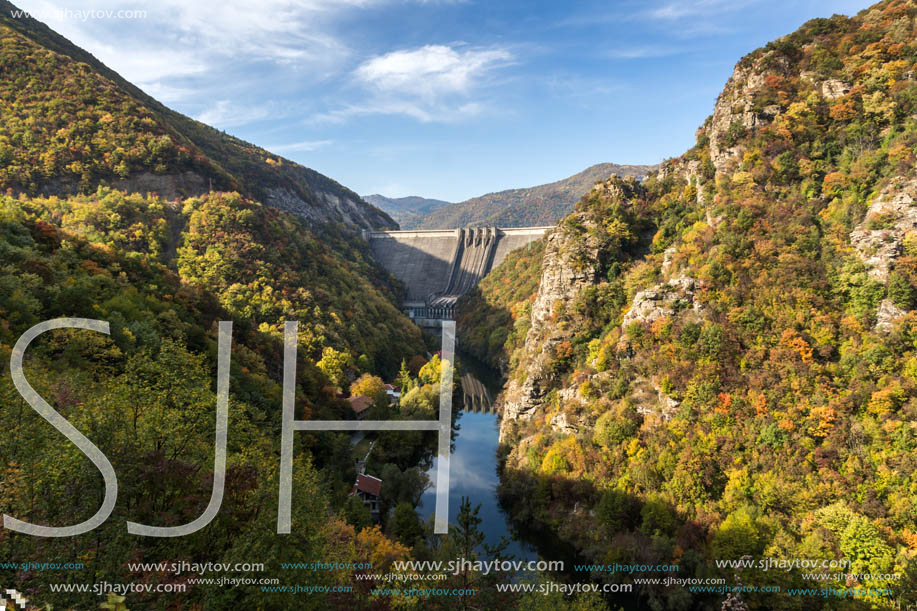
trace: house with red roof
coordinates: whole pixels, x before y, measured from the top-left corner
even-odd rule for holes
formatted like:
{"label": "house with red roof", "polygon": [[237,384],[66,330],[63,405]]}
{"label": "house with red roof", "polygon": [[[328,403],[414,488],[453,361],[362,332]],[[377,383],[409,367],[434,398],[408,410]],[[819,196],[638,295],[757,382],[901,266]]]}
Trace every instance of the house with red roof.
{"label": "house with red roof", "polygon": [[352,396],[347,399],[351,406],[358,420],[362,420],[369,409],[373,404],[373,399],[365,396]]}
{"label": "house with red roof", "polygon": [[351,495],[357,495],[369,509],[371,516],[373,520],[378,520],[380,516],[380,503],[382,480],[378,478],[360,473],[357,476]]}

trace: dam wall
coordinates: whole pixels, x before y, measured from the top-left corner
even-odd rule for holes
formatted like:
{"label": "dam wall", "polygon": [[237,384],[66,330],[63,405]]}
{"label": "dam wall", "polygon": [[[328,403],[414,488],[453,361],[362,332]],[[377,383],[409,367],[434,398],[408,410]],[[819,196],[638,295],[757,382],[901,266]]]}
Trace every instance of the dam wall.
{"label": "dam wall", "polygon": [[407,295],[403,306],[408,313],[419,322],[453,318],[455,304],[461,296],[471,291],[482,278],[503,261],[508,253],[542,237],[551,227],[506,228],[480,227],[451,230],[381,231],[364,232],[374,258],[387,270],[407,286]]}

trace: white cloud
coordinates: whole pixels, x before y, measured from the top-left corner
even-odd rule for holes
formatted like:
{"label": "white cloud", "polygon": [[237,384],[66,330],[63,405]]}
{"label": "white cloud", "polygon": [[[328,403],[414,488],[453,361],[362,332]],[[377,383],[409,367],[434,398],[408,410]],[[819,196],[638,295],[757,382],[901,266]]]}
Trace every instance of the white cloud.
{"label": "white cloud", "polygon": [[269,146],[264,146],[265,149],[271,152],[279,153],[300,152],[307,152],[314,151],[332,144],[333,140],[316,140],[314,141],[305,141],[293,143]]}
{"label": "white cloud", "polygon": [[667,4],[649,11],[649,16],[661,20],[676,20],[688,17],[694,17],[708,15],[714,13],[730,12],[742,9],[759,0],[686,0],[681,2]]}
{"label": "white cloud", "polygon": [[[85,19],[59,18],[60,7],[54,0],[17,0],[20,8],[29,11],[78,45],[86,49],[130,81],[141,85],[164,84],[159,81],[193,76],[205,80],[225,72],[239,72],[240,65],[267,62],[275,64],[292,64],[299,72],[324,73],[333,68],[340,68],[350,52],[347,46],[333,34],[329,24],[344,11],[376,4],[385,0],[228,0],[159,0],[154,3],[141,0],[131,3],[120,0],[84,0],[78,9],[103,14],[127,10],[145,11],[145,17],[137,19],[93,18]],[[179,92],[174,83],[168,83],[175,93]]]}
{"label": "white cloud", "polygon": [[[485,93],[497,69],[513,61],[512,53],[503,48],[477,48],[458,44],[425,46],[394,51],[357,60],[340,25],[352,12],[402,0],[208,0],[83,0],[79,10],[116,13],[123,10],[146,11],[143,19],[44,19],[51,27],[91,53],[128,80],[158,98],[196,116],[199,120],[227,128],[270,117],[268,100],[277,100],[315,86],[329,92],[326,112],[315,115],[313,122],[341,122],[360,115],[402,115],[423,122],[451,122],[477,116],[492,107]],[[56,0],[19,0],[22,9],[51,16],[60,8]],[[421,4],[449,4],[454,0],[406,0]]]}
{"label": "white cloud", "polygon": [[267,104],[249,106],[238,104],[228,100],[219,100],[212,106],[195,117],[198,121],[220,128],[224,128],[236,126],[267,118],[272,116],[271,107]]}
{"label": "white cloud", "polygon": [[369,94],[364,102],[351,104],[314,116],[309,122],[342,122],[357,116],[377,114],[404,115],[422,122],[451,122],[479,115],[487,110],[487,104],[480,98],[492,80],[495,71],[513,62],[513,54],[502,48],[456,48],[444,45],[429,45],[415,49],[394,51],[369,59],[358,66],[353,73],[354,81]]}
{"label": "white cloud", "polygon": [[487,109],[483,103],[474,101],[456,104],[446,101],[442,102],[434,101],[426,102],[422,101],[392,100],[377,99],[365,104],[353,104],[318,114],[310,118],[307,123],[311,124],[332,123],[343,123],[355,117],[374,115],[403,115],[424,123],[436,122],[447,123],[475,117],[483,113]]}
{"label": "white cloud", "polygon": [[466,95],[472,87],[492,69],[511,60],[511,54],[503,49],[457,50],[445,45],[428,45],[417,49],[395,51],[371,59],[357,68],[355,75],[360,81],[381,92],[415,96],[431,99],[452,94]]}
{"label": "white cloud", "polygon": [[196,90],[180,87],[173,87],[165,84],[160,81],[155,81],[147,83],[137,83],[148,95],[165,104],[177,102],[187,98],[194,94]]}

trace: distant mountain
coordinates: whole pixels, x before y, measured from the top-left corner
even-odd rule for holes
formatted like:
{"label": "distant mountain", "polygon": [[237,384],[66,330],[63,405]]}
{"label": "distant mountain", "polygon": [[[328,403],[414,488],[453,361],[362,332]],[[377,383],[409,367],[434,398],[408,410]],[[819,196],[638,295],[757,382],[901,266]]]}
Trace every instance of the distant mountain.
{"label": "distant mountain", "polygon": [[442,207],[452,204],[446,201],[415,196],[410,196],[398,198],[391,198],[378,194],[371,195],[363,196],[364,200],[385,212],[397,222],[402,229],[408,229],[416,227],[420,224],[425,216]]}
{"label": "distant mountain", "polygon": [[572,211],[575,203],[586,194],[597,181],[605,180],[614,175],[622,177],[643,177],[657,166],[633,165],[622,165],[611,163],[601,163],[560,181],[528,188],[512,189],[488,194],[439,208],[424,216],[415,227],[425,229],[437,229],[481,225],[508,227],[551,225]]}
{"label": "distant mountain", "polygon": [[395,227],[391,218],[364,202],[357,194],[325,176],[165,107],[83,50],[38,21],[28,17],[12,17],[20,11],[5,0],[0,0],[0,33],[4,34],[0,64],[0,189],[31,195],[89,193],[102,183],[130,192],[156,193],[168,199],[203,194],[211,190],[235,191],[317,223],[333,222],[360,228]]}

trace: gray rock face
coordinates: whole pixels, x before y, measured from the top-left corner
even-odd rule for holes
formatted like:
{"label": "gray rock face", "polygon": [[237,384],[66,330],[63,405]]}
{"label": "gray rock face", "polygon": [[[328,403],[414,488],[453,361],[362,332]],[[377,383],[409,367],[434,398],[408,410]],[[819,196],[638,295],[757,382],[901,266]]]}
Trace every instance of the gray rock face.
{"label": "gray rock face", "polygon": [[884,189],[874,199],[864,219],[850,235],[851,243],[866,266],[870,276],[882,282],[886,281],[895,261],[903,252],[904,237],[910,232],[917,231],[917,178],[896,178]]}
{"label": "gray rock face", "polygon": [[622,329],[635,322],[650,323],[660,318],[673,315],[677,312],[689,309],[700,314],[703,309],[700,303],[695,300],[695,280],[687,277],[678,277],[637,293],[634,298],[631,307],[625,315],[622,322]]}
{"label": "gray rock face", "polygon": [[667,421],[676,415],[679,402],[665,394],[658,386],[646,377],[638,376],[631,384],[631,398],[638,413],[643,416],[658,416],[662,421]]}
{"label": "gray rock face", "polygon": [[526,365],[524,381],[511,380],[502,398],[502,414],[500,438],[504,439],[513,421],[530,419],[551,387],[553,381],[549,363],[553,359],[554,348],[568,336],[568,331],[552,322],[552,315],[558,305],[567,303],[583,288],[596,282],[596,269],[594,264],[598,251],[598,245],[587,240],[585,245],[586,253],[575,253],[570,250],[566,233],[562,227],[548,235],[541,278],[535,302],[532,307],[531,326],[526,337],[524,352]]}
{"label": "gray rock face", "polygon": [[733,123],[739,122],[745,130],[751,130],[768,117],[760,117],[752,108],[754,92],[764,85],[765,75],[751,67],[744,67],[737,65],[722,92],[717,99],[709,130],[711,159],[718,173],[726,171],[731,161],[737,159],[739,151],[737,146],[730,146],[727,137],[727,133]]}
{"label": "gray rock face", "polygon": [[671,270],[674,257],[677,251],[677,247],[672,246],[663,251],[663,261],[661,265],[661,273],[666,274]]}
{"label": "gray rock face", "polygon": [[559,412],[550,420],[550,425],[554,431],[564,434],[574,434],[578,432],[578,427],[568,422],[567,416],[565,412]]}
{"label": "gray rock face", "polygon": [[890,299],[884,299],[879,305],[877,311],[877,321],[875,325],[875,330],[879,332],[887,332],[891,330],[895,321],[908,312],[899,307]]}
{"label": "gray rock face", "polygon": [[659,171],[660,177],[663,180],[669,176],[673,176],[677,179],[681,179],[690,184],[694,184],[696,188],[696,194],[695,199],[698,204],[703,203],[702,186],[706,182],[701,172],[701,162],[698,160],[688,160],[676,159],[665,163],[661,166]]}
{"label": "gray rock face", "polygon": [[824,97],[830,100],[838,98],[848,94],[850,90],[850,85],[839,80],[835,79],[828,79],[821,83],[821,92]]}
{"label": "gray rock face", "polygon": [[304,218],[311,223],[341,222],[356,228],[371,229],[390,227],[391,223],[386,217],[377,210],[353,199],[345,198],[329,192],[314,191],[321,204],[315,205],[303,200],[293,190],[283,187],[274,187],[268,189],[265,203],[272,206]]}

